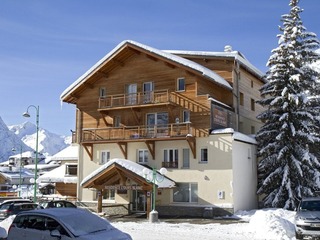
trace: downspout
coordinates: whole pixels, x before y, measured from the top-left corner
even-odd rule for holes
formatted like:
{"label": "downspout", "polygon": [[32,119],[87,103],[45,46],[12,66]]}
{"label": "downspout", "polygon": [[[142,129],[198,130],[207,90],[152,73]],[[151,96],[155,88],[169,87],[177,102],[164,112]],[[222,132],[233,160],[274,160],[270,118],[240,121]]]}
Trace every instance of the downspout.
{"label": "downspout", "polygon": [[240,116],[240,92],[239,88],[240,76],[240,69],[239,62],[237,60],[237,55],[234,60],[234,71],[236,87],[236,91],[235,95],[237,100],[236,101],[236,106],[235,110],[236,118],[236,131],[241,131],[239,130]]}

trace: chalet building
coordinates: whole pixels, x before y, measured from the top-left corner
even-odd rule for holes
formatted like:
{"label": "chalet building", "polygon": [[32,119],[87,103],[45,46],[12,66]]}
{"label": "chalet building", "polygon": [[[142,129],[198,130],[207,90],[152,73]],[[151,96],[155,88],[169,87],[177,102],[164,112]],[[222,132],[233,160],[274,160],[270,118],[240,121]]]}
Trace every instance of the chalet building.
{"label": "chalet building", "polygon": [[[65,90],[60,97],[63,102],[76,105],[74,141],[79,144],[79,155],[77,197],[80,201],[97,205],[99,212],[103,211],[108,214],[119,213],[150,212],[153,201],[160,216],[180,216],[209,217],[215,215],[224,215],[235,211],[252,209],[257,207],[256,187],[257,183],[256,142],[250,135],[254,135],[261,125],[255,116],[263,110],[256,103],[260,96],[259,89],[264,83],[262,72],[255,67],[238,51],[233,51],[229,45],[221,52],[185,51],[164,51],[133,41],[123,41]],[[167,169],[167,174],[163,177],[158,170],[163,167]],[[157,187],[154,193],[153,182]]]}

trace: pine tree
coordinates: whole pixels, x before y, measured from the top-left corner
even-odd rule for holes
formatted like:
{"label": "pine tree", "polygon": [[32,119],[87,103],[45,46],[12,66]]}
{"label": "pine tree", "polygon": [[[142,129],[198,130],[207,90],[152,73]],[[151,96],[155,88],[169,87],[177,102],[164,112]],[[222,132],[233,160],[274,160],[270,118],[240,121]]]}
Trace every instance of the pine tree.
{"label": "pine tree", "polygon": [[265,123],[257,134],[259,163],[258,168],[258,194],[262,196],[264,207],[277,207],[289,209],[294,209],[302,197],[313,196],[320,190],[320,162],[315,153],[319,142],[319,73],[311,68],[310,64],[320,60],[320,56],[314,51],[319,48],[319,42],[315,34],[306,30],[299,15],[303,10],[298,6],[299,0],[290,0],[290,14],[281,15],[283,26],[279,28],[282,33],[277,36],[279,40],[277,48],[273,50],[267,65],[269,69],[266,74],[266,84],[260,89],[261,99],[258,103],[263,106],[266,110],[256,117]]}

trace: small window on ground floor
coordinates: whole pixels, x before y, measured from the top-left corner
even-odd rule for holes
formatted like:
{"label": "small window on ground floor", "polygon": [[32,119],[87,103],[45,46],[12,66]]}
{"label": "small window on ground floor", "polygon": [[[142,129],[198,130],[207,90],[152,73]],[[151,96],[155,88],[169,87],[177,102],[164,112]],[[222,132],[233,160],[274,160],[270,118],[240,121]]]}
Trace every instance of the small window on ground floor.
{"label": "small window on ground floor", "polygon": [[102,165],[106,163],[110,160],[110,151],[108,151],[104,150],[106,151],[101,151],[100,161],[100,165]]}
{"label": "small window on ground floor", "polygon": [[148,163],[149,151],[146,149],[139,149],[138,152],[137,156],[138,160],[138,161],[136,162],[141,163],[143,164]]}
{"label": "small window on ground floor", "polygon": [[198,202],[198,184],[196,183],[177,183],[177,187],[173,190],[173,202],[178,203],[194,203]]}

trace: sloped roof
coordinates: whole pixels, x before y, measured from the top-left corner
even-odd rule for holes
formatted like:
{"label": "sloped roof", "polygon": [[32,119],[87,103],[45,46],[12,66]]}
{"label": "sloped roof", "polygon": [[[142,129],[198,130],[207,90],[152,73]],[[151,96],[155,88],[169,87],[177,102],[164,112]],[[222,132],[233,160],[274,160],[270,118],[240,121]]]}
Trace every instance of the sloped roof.
{"label": "sloped roof", "polygon": [[78,181],[78,180],[77,176],[70,176],[66,175],[66,165],[78,165],[69,163],[67,164],[63,164],[60,166],[46,173],[39,177],[38,178],[40,182],[45,183],[54,183],[58,182],[67,183],[77,183]]}
{"label": "sloped roof", "polygon": [[262,78],[265,74],[248,61],[243,54],[237,51],[216,52],[208,51],[192,51],[172,50],[165,50],[165,52],[178,55],[185,56],[207,57],[211,57],[220,58],[218,57],[225,58],[231,58],[238,61],[240,64],[242,66],[252,73],[258,77],[263,81],[266,81]]}
{"label": "sloped roof", "polygon": [[50,160],[53,161],[70,160],[78,160],[79,156],[79,146],[75,144],[73,144],[65,148],[56,154],[52,156]]}
{"label": "sloped roof", "polygon": [[[145,169],[145,167],[139,164],[129,160],[121,159],[117,159],[117,158],[109,161],[105,164],[99,168],[94,171],[82,180],[81,184],[80,185],[82,186],[89,182],[98,175],[99,175],[115,163],[130,171],[139,176],[143,178],[145,177],[143,173],[143,169]],[[160,182],[156,182],[156,185],[160,188],[170,188],[175,186],[175,182],[171,180],[164,176],[164,180]],[[148,172],[146,176],[152,175],[152,170],[146,168]],[[162,177],[158,172],[156,178],[161,179]]]}
{"label": "sloped roof", "polygon": [[74,91],[87,80],[87,78],[96,72],[110,59],[125,47],[127,46],[132,47],[139,50],[139,49],[152,54],[157,57],[161,58],[168,61],[172,63],[176,63],[186,67],[198,73],[219,85],[226,88],[231,90],[232,86],[223,78],[217,74],[213,71],[197,63],[181,57],[146,45],[130,40],[125,40],[118,45],[94,65],[86,72],[81,76],[72,84],[66,89],[63,92],[60,96],[60,98],[62,101],[66,100],[67,96],[71,94]]}

